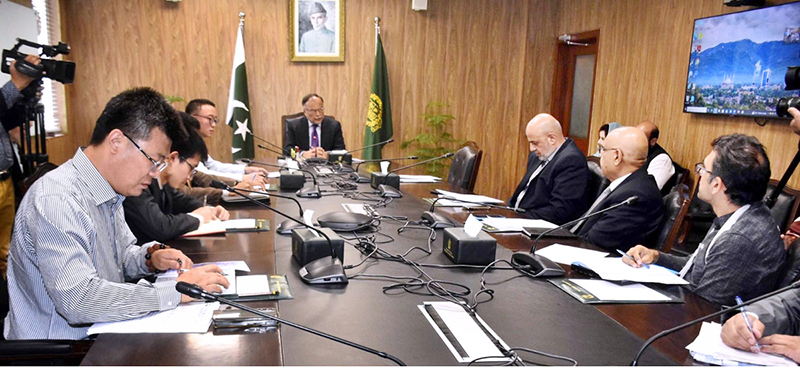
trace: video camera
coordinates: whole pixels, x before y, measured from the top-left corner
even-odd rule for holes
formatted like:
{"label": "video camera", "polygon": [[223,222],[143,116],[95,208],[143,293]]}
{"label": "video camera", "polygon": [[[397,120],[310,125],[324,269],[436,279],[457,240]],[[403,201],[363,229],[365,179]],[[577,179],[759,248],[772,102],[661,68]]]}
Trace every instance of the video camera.
{"label": "video camera", "polygon": [[[793,118],[788,112],[788,109],[792,107],[800,110],[800,97],[789,97],[787,98],[781,98],[778,102],[776,108],[777,115],[780,117]],[[800,90],[800,66],[794,66],[788,68],[785,76],[786,90]]]}
{"label": "video camera", "polygon": [[3,50],[2,57],[2,63],[0,69],[3,73],[10,74],[9,69],[11,60],[16,60],[15,68],[21,73],[35,79],[40,79],[44,77],[66,84],[72,83],[74,79],[75,69],[75,63],[68,61],[62,61],[51,59],[41,59],[41,63],[38,65],[25,61],[26,54],[20,53],[19,48],[24,45],[42,50],[40,56],[54,57],[60,54],[69,54],[70,48],[68,44],[60,42],[56,45],[48,46],[17,38],[17,44],[10,50]]}

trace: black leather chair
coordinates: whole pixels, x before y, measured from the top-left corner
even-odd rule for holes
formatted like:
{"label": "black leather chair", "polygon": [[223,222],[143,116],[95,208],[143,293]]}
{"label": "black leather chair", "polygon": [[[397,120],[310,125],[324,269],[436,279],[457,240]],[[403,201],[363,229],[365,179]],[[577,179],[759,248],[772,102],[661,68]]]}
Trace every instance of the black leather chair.
{"label": "black leather chair", "polygon": [[[798,204],[800,204],[800,191],[785,186],[781,194],[780,193],[771,209],[771,213],[773,218],[778,225],[782,233],[785,232],[794,220],[798,210]],[[777,180],[770,180],[768,187],[766,196],[769,196],[777,186],[778,182]]]}
{"label": "black leather chair", "polygon": [[590,189],[591,202],[593,203],[600,195],[610,184],[610,182],[603,174],[599,162],[599,158],[594,156],[588,156],[587,159],[587,164],[590,171],[590,181],[589,185]]}
{"label": "black leather chair", "polygon": [[473,192],[477,179],[478,172],[482,158],[482,150],[479,149],[475,142],[469,141],[455,153],[450,168],[449,174],[447,180],[452,190],[459,190],[467,192]]}
{"label": "black leather chair", "polygon": [[662,217],[662,221],[659,228],[657,242],[655,248],[663,252],[670,252],[676,242],[685,217],[689,209],[690,200],[689,195],[689,190],[687,186],[680,184],[674,187],[672,191],[663,197],[664,211]]}
{"label": "black leather chair", "polygon": [[665,184],[661,190],[662,197],[670,193],[675,186],[683,184],[688,188],[691,184],[690,171],[679,164],[673,161],[675,172]]}
{"label": "black leather chair", "polygon": [[295,113],[281,116],[281,128],[282,136],[281,147],[284,148],[286,147],[287,135],[287,126],[290,121],[295,121],[300,119],[304,116],[303,112],[298,112],[300,113]]}
{"label": "black leather chair", "polygon": [[776,288],[781,288],[787,286],[797,280],[800,275],[800,249],[800,238],[798,238],[789,245],[787,251],[787,256],[786,260],[781,268],[781,271]]}

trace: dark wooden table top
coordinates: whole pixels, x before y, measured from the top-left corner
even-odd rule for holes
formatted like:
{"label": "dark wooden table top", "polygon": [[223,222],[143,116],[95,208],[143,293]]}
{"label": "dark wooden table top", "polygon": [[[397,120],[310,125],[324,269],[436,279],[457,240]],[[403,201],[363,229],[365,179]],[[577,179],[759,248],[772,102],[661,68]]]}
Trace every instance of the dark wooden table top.
{"label": "dark wooden table top", "polygon": [[[382,288],[390,282],[356,277],[340,288],[303,285],[296,273],[300,267],[292,258],[290,237],[275,234],[274,229],[283,217],[247,204],[230,206],[234,218],[267,218],[273,230],[268,232],[228,234],[224,237],[205,237],[169,242],[196,261],[245,260],[254,273],[286,274],[296,298],[275,303],[249,303],[254,306],[278,306],[281,317],[393,354],[411,365],[458,365],[452,355],[415,307],[424,301],[437,301],[436,297],[399,293],[384,293]],[[496,292],[494,300],[479,305],[478,313],[510,346],[521,346],[573,357],[582,365],[627,365],[643,341],[656,333],[714,310],[715,306],[690,293],[684,293],[685,304],[584,305],[545,281],[522,277],[513,271],[493,271],[486,275]],[[282,327],[278,330],[261,334],[218,335],[211,329],[206,334],[101,334],[81,364],[89,365],[392,365],[387,361],[289,327]],[[699,327],[680,332],[656,342],[642,363],[665,365],[687,362],[688,352],[683,348],[697,335]],[[379,210],[380,214],[405,216],[416,221],[425,205],[419,198],[432,197],[428,192],[436,185],[401,185],[405,197]],[[394,241],[380,246],[398,254],[412,245],[423,245],[428,233],[417,230],[395,233],[400,224],[386,221],[381,224],[381,233],[391,235]],[[430,268],[429,273],[435,278],[462,283],[474,292],[479,288],[479,271]],[[380,260],[347,271],[348,276],[362,273],[413,275],[408,265]],[[529,249],[532,241],[519,234],[495,234],[499,245],[497,259],[508,259],[512,251]],[[334,195],[316,199],[299,199],[304,207],[316,210],[316,215],[342,210],[341,203],[361,202]],[[415,261],[434,264],[453,264],[441,254],[441,238],[436,239],[431,256],[412,252]],[[271,204],[293,216],[297,207],[288,200],[273,198]],[[364,257],[352,247],[346,245],[345,264],[355,264]],[[464,221],[468,213],[456,208],[438,208],[456,221]],[[532,358],[535,363],[564,366],[564,362]],[[574,245],[580,241],[549,239],[543,245],[555,242]],[[510,212],[492,211],[514,217]],[[366,185],[360,191],[369,191]]]}

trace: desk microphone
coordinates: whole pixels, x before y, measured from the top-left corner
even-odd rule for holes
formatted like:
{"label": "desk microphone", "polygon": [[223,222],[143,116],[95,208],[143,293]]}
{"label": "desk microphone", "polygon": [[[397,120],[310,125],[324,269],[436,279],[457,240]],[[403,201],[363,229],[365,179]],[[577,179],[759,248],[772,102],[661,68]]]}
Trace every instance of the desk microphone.
{"label": "desk microphone", "polygon": [[788,290],[800,287],[800,281],[796,281],[790,285],[769,293],[759,296],[741,304],[736,305],[691,321],[663,331],[653,336],[644,343],[634,358],[630,365],[633,366],[637,366],[640,358],[646,348],[656,340],[660,338],[700,322],[731,312],[740,308],[784,292]]}
{"label": "desk microphone", "polygon": [[[310,262],[300,269],[300,277],[306,282],[310,284],[318,284],[322,283],[329,284],[335,284],[348,283],[347,278],[343,266],[336,253],[333,243],[328,235],[310,224],[305,224],[306,227],[315,231],[326,239],[331,251],[331,258],[323,257]],[[245,194],[240,190],[229,186],[223,182],[212,178],[211,187],[223,189],[241,196],[253,203],[281,215],[298,223],[304,223],[300,220],[290,216]]]}
{"label": "desk microphone", "polygon": [[350,178],[358,183],[369,183],[371,178],[359,176],[358,172],[361,164],[365,163],[374,162],[388,161],[411,160],[416,160],[420,157],[413,155],[412,156],[396,158],[380,159],[374,159],[362,160],[358,162],[354,171]]}
{"label": "desk microphone", "polygon": [[454,156],[454,153],[450,152],[443,155],[394,169],[385,174],[374,172],[372,172],[371,179],[371,188],[377,189],[379,185],[386,185],[391,186],[399,190],[400,181],[399,176],[395,173],[399,171],[424,164],[431,162],[440,160]]}
{"label": "desk microphone", "polygon": [[269,151],[277,154],[281,156],[284,156],[284,154],[276,150],[265,146],[260,144],[257,144],[258,147],[267,151]]}
{"label": "desk microphone", "polygon": [[546,234],[551,233],[559,229],[564,229],[588,218],[604,213],[622,206],[633,204],[638,201],[638,196],[632,196],[627,199],[619,203],[598,211],[591,213],[579,218],[543,232],[538,235],[533,244],[529,253],[523,252],[515,252],[512,256],[511,260],[513,264],[520,266],[529,265],[535,277],[546,277],[563,275],[565,272],[558,264],[545,257],[535,254],[536,247],[540,239]]}
{"label": "desk microphone", "polygon": [[313,181],[313,186],[305,186],[296,192],[296,196],[303,198],[318,198],[322,197],[320,189],[318,185],[316,176],[311,171],[304,169],[295,169],[284,166],[257,161],[250,159],[241,159],[240,161],[247,164],[256,164],[264,166],[273,167],[280,169],[295,170],[305,173],[308,173],[311,177]]}
{"label": "desk microphone", "polygon": [[394,138],[390,138],[390,139],[380,142],[364,146],[357,149],[347,151],[348,153],[352,153],[377,146],[378,146],[394,142]]}
{"label": "desk microphone", "polygon": [[455,224],[444,216],[439,214],[435,213],[435,204],[440,200],[444,199],[468,203],[485,205],[491,208],[504,209],[522,213],[525,213],[524,209],[510,207],[483,203],[475,201],[464,201],[448,196],[444,196],[434,199],[428,211],[423,212],[421,216],[422,222],[427,224],[432,228],[439,229],[455,227]]}
{"label": "desk microphone", "polygon": [[397,358],[391,355],[323,332],[271,315],[265,313],[242,304],[237,303],[222,297],[213,294],[206,291],[200,286],[181,281],[176,283],[176,290],[181,293],[193,298],[203,299],[207,301],[217,301],[257,315],[262,317],[267,318],[303,331],[355,348],[378,356],[382,358],[390,360],[401,366],[406,366],[403,362]]}
{"label": "desk microphone", "polygon": [[[276,149],[281,150],[281,156],[290,156],[287,149],[283,147],[281,147],[271,142],[257,136],[251,133],[255,139],[259,140]],[[258,146],[262,148],[269,150],[261,145]]]}
{"label": "desk microphone", "polygon": [[[276,232],[280,234],[290,234],[292,229],[299,228],[304,228],[307,226],[303,223],[299,223],[291,219],[286,219],[278,225]],[[272,197],[276,197],[290,200],[294,202],[297,206],[300,214],[299,218],[303,217],[304,210],[302,206],[298,200],[292,196],[288,196],[260,191],[244,189],[240,190],[250,193],[254,193],[268,195]]]}

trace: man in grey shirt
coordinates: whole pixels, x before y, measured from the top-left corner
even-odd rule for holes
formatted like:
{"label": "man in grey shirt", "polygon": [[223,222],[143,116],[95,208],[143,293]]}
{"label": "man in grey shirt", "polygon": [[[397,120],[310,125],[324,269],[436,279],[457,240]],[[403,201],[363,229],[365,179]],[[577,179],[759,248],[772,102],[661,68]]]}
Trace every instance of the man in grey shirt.
{"label": "man in grey shirt", "polygon": [[680,271],[679,275],[690,283],[690,289],[702,297],[717,304],[734,305],[736,295],[746,300],[774,290],[779,272],[779,267],[784,262],[786,255],[779,230],[768,209],[761,200],[765,194],[770,176],[770,163],[763,146],[754,137],[734,134],[717,138],[712,142],[713,149],[703,162],[696,165],[695,170],[699,178],[698,197],[711,204],[717,217],[708,233],[693,255],[686,257],[667,254],[638,245],[627,252],[635,261],[623,257],[624,262],[636,267],[653,263]]}
{"label": "man in grey shirt", "polygon": [[8,280],[10,311],[5,321],[4,336],[8,339],[81,339],[87,337],[87,329],[92,323],[123,320],[138,317],[153,311],[173,309],[180,303],[192,300],[175,290],[175,281],[152,284],[142,279],[137,284],[125,282],[159,270],[190,268],[176,280],[197,284],[206,289],[219,292],[230,284],[221,274],[221,269],[213,265],[192,269],[192,261],[180,251],[158,245],[139,246],[125,221],[122,203],[126,196],[138,196],[165,167],[172,137],[187,134],[180,128],[176,113],[161,95],[147,87],[124,91],[110,101],[97,121],[89,147],[78,150],[73,158],[41,178],[28,190],[20,206],[10,246]]}

